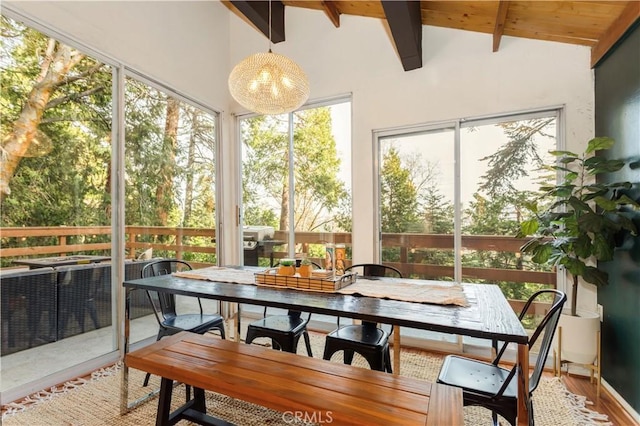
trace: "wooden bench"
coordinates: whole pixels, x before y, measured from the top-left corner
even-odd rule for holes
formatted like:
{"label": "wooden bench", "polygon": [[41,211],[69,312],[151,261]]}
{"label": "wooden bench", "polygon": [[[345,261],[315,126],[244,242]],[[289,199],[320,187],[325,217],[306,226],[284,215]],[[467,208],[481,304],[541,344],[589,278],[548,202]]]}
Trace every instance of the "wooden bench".
{"label": "wooden bench", "polygon": [[[460,389],[424,381],[278,351],[254,345],[246,345],[209,336],[182,332],[126,355],[125,361],[128,366],[162,377],[156,424],[161,425],[173,424],[182,418],[201,424],[229,424],[206,414],[204,390],[212,391],[282,412],[284,421],[297,415],[313,422],[341,425],[463,425],[463,401]],[[194,386],[194,398],[171,414],[170,409],[173,380]]]}

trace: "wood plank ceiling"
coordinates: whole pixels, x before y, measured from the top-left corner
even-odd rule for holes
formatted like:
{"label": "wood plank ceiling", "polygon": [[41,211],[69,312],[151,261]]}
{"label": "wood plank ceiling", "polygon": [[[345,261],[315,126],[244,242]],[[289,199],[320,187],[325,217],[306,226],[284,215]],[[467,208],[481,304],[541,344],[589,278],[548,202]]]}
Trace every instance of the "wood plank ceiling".
{"label": "wood plank ceiling", "polygon": [[[492,43],[486,47],[498,52],[502,36],[517,37],[582,45],[591,47],[591,65],[595,66],[615,43],[640,17],[640,0],[622,1],[475,1],[434,1],[430,0],[416,1],[388,0],[375,1],[357,0],[346,1],[314,0],[273,0],[271,4],[272,12],[272,42],[277,43],[285,40],[285,8],[290,7],[312,9],[324,13],[337,29],[340,25],[340,15],[352,15],[384,20],[388,26],[404,71],[422,68],[422,29],[424,25],[450,28],[492,34]],[[267,36],[269,32],[268,15],[269,3],[262,0],[251,1],[221,0],[229,9]]]}

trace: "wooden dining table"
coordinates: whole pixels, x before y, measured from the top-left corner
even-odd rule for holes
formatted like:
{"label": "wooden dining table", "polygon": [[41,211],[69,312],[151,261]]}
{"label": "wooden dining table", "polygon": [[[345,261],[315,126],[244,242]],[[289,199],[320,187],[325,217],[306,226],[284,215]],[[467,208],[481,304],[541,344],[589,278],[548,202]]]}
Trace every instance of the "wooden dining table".
{"label": "wooden dining table", "polygon": [[[431,304],[328,292],[305,291],[280,287],[261,286],[245,283],[218,282],[168,275],[155,277],[125,281],[123,285],[127,290],[127,306],[125,310],[124,351],[128,353],[129,325],[129,301],[132,290],[149,290],[235,303],[273,307],[348,318],[391,325],[513,343],[517,345],[518,385],[518,424],[528,424],[530,414],[527,409],[529,394],[528,389],[529,353],[527,333],[498,286],[489,284],[461,284],[469,306]],[[121,413],[137,405],[137,401],[130,404],[128,400],[128,374],[125,366],[122,382],[121,397]],[[381,286],[389,286],[382,277],[379,281]],[[394,348],[394,354],[399,356],[400,346]],[[240,324],[238,320],[236,336],[239,336]],[[241,317],[238,311],[236,318]]]}

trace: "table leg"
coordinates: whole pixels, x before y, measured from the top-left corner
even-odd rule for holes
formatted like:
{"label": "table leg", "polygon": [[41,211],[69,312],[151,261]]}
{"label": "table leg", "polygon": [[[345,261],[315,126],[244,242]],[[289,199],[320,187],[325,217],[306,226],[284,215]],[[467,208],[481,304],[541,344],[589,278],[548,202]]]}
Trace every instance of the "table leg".
{"label": "table leg", "polygon": [[529,349],[528,344],[520,344],[518,347],[518,394],[517,417],[517,425],[529,425],[529,417],[531,414],[528,409],[529,407]]}
{"label": "table leg", "polygon": [[[122,350],[123,354],[122,358],[123,360],[129,350],[130,324],[131,290],[127,288],[125,290],[125,306],[124,325],[123,348]],[[120,395],[120,414],[123,415],[129,411],[128,402],[128,388],[129,374],[127,365],[123,362],[122,370]]]}
{"label": "table leg", "polygon": [[401,344],[400,327],[395,326],[393,332],[393,348],[394,352],[393,365],[393,374],[399,375],[400,371],[400,358]]}
{"label": "table leg", "polygon": [[237,342],[241,342],[241,304],[239,303],[238,302],[235,318],[236,331],[235,340]]}

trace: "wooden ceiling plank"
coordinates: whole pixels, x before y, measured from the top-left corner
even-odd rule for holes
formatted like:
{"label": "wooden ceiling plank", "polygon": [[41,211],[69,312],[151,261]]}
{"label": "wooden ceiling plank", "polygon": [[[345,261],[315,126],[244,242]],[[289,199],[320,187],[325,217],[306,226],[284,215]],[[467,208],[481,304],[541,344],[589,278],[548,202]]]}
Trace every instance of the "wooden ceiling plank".
{"label": "wooden ceiling plank", "polygon": [[496,16],[495,26],[493,34],[493,52],[497,52],[500,44],[501,38],[504,32],[504,28],[508,10],[509,6],[509,0],[499,0],[498,10]]}
{"label": "wooden ceiling plank", "polygon": [[417,69],[422,67],[422,25],[420,5],[420,1],[404,1],[382,0],[382,4],[390,30],[404,69],[406,71]]}
{"label": "wooden ceiling plank", "polygon": [[[231,0],[230,3],[234,6],[236,10],[243,14],[255,27],[267,37],[269,37],[269,1],[259,0],[261,1],[249,1]],[[278,0],[272,0],[271,5],[272,18],[271,21],[271,42],[274,43],[285,41],[284,14],[284,4]]]}
{"label": "wooden ceiling plank", "polygon": [[640,17],[640,2],[631,0],[615,21],[611,24],[593,47],[591,51],[591,68],[595,67],[597,64],[624,34]]}
{"label": "wooden ceiling plank", "polygon": [[337,2],[330,0],[323,0],[322,3],[323,11],[331,21],[336,28],[340,28],[340,13],[337,6]]}

